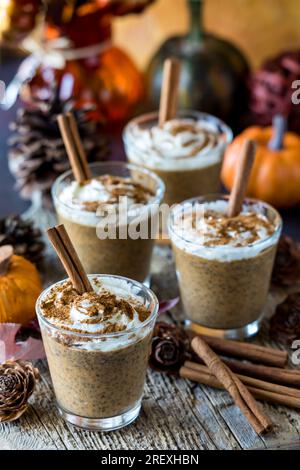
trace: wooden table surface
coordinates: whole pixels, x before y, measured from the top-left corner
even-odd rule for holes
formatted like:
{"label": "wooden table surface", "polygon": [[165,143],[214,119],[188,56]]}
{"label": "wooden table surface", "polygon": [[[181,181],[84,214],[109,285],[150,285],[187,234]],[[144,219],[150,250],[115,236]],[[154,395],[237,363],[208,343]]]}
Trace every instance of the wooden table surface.
{"label": "wooden table surface", "polygon": [[[16,422],[0,425],[0,449],[132,449],[187,450],[210,449],[235,449],[300,448],[300,428],[299,411],[287,407],[264,404],[265,410],[276,425],[276,431],[265,437],[258,437],[226,392],[195,384],[186,380],[162,375],[148,370],[141,415],[134,423],[123,429],[108,433],[92,432],[80,429],[64,422],[58,414],[48,368],[46,361],[38,361],[37,365],[41,373],[41,379],[34,394],[30,400],[29,410]],[[152,266],[152,287],[161,299],[172,298],[178,294],[177,284],[171,250],[167,247],[156,246]],[[43,273],[45,286],[62,278],[65,274],[52,250],[49,246]],[[42,229],[54,223],[55,219],[53,214],[39,210],[33,214]],[[270,296],[265,315],[269,316],[281,294],[273,293]],[[254,340],[260,344],[268,344],[266,323],[259,336]],[[172,312],[171,319],[182,319],[182,308],[178,305]]]}

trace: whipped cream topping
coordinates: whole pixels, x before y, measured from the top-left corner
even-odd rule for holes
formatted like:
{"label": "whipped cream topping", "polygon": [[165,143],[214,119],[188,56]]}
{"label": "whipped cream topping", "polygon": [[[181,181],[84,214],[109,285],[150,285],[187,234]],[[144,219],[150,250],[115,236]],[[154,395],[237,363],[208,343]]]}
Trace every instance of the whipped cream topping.
{"label": "whipped cream topping", "polygon": [[74,289],[70,280],[57,284],[48,291],[46,295],[41,301],[40,307],[43,315],[51,324],[62,329],[81,334],[87,334],[89,333],[103,335],[111,333],[117,333],[139,327],[149,316],[150,312],[146,307],[141,298],[130,293],[130,287],[125,279],[109,278],[109,281],[104,278],[94,276],[91,282],[94,291],[85,293],[81,295]]}
{"label": "whipped cream topping", "polygon": [[136,123],[130,123],[125,134],[125,142],[128,156],[131,162],[153,168],[160,168],[164,169],[175,170],[206,167],[220,162],[226,145],[226,136],[221,133],[210,123],[204,120],[197,120],[189,118],[178,118],[165,122],[161,127],[157,125],[150,127],[142,127]]}
{"label": "whipped cream topping", "polygon": [[138,204],[146,205],[154,196],[154,192],[131,178],[108,175],[103,175],[89,180],[81,184],[75,181],[64,187],[58,197],[59,201],[63,204],[58,206],[58,211],[67,218],[87,225],[96,226],[99,220],[99,211],[103,209],[115,207],[119,209],[125,209],[129,213]]}
{"label": "whipped cream topping", "polygon": [[228,200],[221,200],[195,204],[187,203],[174,215],[174,220],[170,234],[173,242],[182,249],[208,259],[217,259],[223,261],[228,261],[246,258],[253,257],[268,247],[277,243],[279,237],[279,233],[275,235],[276,229],[275,223],[268,219],[266,212],[259,203],[245,203],[240,214],[235,217],[229,218],[226,214],[228,206]]}
{"label": "whipped cream topping", "polygon": [[120,198],[125,197],[127,200],[128,207],[134,204],[142,203],[146,204],[149,200],[154,195],[152,191],[139,183],[130,178],[107,175],[103,175],[81,183],[74,181],[69,185],[65,187],[59,196],[60,201],[68,205],[88,211],[92,212],[96,212],[99,206],[103,204],[115,205],[119,205],[120,201]]}

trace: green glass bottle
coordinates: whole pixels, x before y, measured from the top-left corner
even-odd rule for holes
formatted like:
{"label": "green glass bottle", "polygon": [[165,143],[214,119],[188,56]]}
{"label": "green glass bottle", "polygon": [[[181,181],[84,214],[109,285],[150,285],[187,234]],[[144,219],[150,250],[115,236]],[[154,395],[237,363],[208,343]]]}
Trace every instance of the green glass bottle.
{"label": "green glass bottle", "polygon": [[249,70],[247,61],[238,48],[228,41],[215,36],[206,32],[203,26],[203,0],[187,0],[187,4],[190,14],[189,32],[183,36],[175,36],[168,39],[162,44],[151,60],[146,73],[147,98],[147,109],[157,109],[159,102],[163,64],[165,59],[171,56],[179,58],[182,64],[182,68],[179,92],[179,108],[195,109],[213,114],[228,122],[233,128],[238,128],[241,116],[245,110],[247,102],[247,91],[246,82]]}

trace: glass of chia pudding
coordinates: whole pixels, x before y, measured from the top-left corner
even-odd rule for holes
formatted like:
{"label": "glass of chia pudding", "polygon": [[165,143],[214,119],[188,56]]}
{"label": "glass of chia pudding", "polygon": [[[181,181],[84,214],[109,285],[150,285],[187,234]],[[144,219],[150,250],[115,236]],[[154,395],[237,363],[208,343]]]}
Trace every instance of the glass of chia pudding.
{"label": "glass of chia pudding", "polygon": [[188,200],[174,207],[169,217],[169,232],[175,257],[177,274],[183,303],[188,321],[197,332],[237,339],[253,335],[258,332],[267,298],[277,245],[282,227],[281,217],[275,209],[266,203],[252,199],[245,199],[241,213],[235,217],[227,217],[228,200],[226,196],[218,194]]}
{"label": "glass of chia pudding", "polygon": [[[93,177],[83,183],[77,183],[71,170],[59,177],[54,184],[52,194],[59,222],[64,224],[84,267],[85,271],[89,273],[104,273],[124,276],[142,282],[149,283],[151,257],[158,227],[159,206],[164,194],[164,184],[154,173],[142,168],[122,162],[98,162],[89,166]],[[135,226],[145,230],[145,235],[134,231]]]}
{"label": "glass of chia pudding", "polygon": [[166,188],[164,203],[171,205],[181,202],[186,199],[200,195],[217,192],[220,187],[220,173],[223,156],[227,145],[231,142],[233,135],[231,129],[219,119],[211,115],[192,110],[178,111],[176,118],[169,120],[159,127],[158,120],[158,112],[151,113],[140,116],[129,122],[124,130],[123,137],[127,156],[129,161],[153,171],[164,181]]}
{"label": "glass of chia pudding", "polygon": [[158,301],[153,292],[141,283],[120,276],[102,275],[88,275],[93,290],[80,295],[73,287],[70,280],[63,280],[44,290],[38,299],[36,308],[58,407],[61,416],[68,422],[87,429],[106,431],[113,430],[129,424],[139,416],[150,350],[152,332],[158,311]]}

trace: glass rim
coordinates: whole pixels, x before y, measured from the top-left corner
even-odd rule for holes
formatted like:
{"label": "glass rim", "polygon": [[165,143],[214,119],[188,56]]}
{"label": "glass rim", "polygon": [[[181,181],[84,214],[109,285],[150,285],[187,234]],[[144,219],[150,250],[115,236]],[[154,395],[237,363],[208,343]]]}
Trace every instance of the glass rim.
{"label": "glass rim", "polygon": [[66,278],[55,283],[44,289],[40,294],[36,302],[35,307],[38,319],[51,328],[61,333],[82,338],[107,339],[118,338],[133,334],[143,329],[144,328],[155,319],[158,313],[159,303],[157,296],[150,288],[139,282],[129,278],[122,276],[106,274],[89,274],[88,278],[98,277],[105,278],[115,278],[128,281],[135,286],[146,291],[151,299],[152,307],[151,313],[147,319],[138,326],[117,332],[111,333],[94,333],[90,332],[80,333],[55,325],[48,320],[43,316],[40,304],[42,300],[52,288],[69,280],[69,278]]}
{"label": "glass rim", "polygon": [[[197,243],[188,239],[177,233],[176,232],[173,227],[172,219],[176,214],[184,205],[189,204],[196,202],[204,203],[213,200],[229,200],[229,195],[224,194],[220,193],[213,193],[188,199],[181,202],[182,203],[177,204],[171,209],[168,220],[168,232],[169,230],[171,241],[173,235],[188,244],[193,245]],[[273,206],[266,202],[255,198],[248,197],[244,199],[244,203],[258,204],[269,211],[274,214],[276,222],[276,226],[274,232],[270,235],[254,243],[245,246],[239,247],[231,246],[232,250],[237,248],[242,251],[242,250],[246,250],[253,246],[258,247],[264,244],[273,238],[279,237],[282,230],[283,223],[282,218],[278,211]],[[216,250],[220,251],[224,250],[228,250],[228,245],[217,245],[215,246],[203,246],[204,250],[212,251]]]}
{"label": "glass rim", "polygon": [[[120,161],[103,161],[101,162],[97,162],[89,163],[89,168],[110,166],[118,168],[118,167],[127,169],[137,171],[152,178],[156,182],[157,186],[157,193],[147,203],[142,205],[146,208],[154,204],[161,202],[164,196],[165,190],[165,185],[162,179],[152,171],[138,165],[126,162]],[[51,188],[51,195],[54,202],[70,210],[82,213],[86,213],[91,214],[89,211],[79,208],[73,206],[65,203],[60,200],[58,194],[58,190],[59,186],[64,179],[70,176],[75,180],[72,169],[69,169],[57,177],[53,184]],[[94,215],[97,217],[96,212]]]}
{"label": "glass rim", "polygon": [[[233,137],[233,131],[224,121],[217,117],[211,114],[191,109],[182,109],[177,111],[176,116],[183,116],[188,115],[200,118],[204,118],[212,120],[216,125],[220,125],[226,138],[225,142],[220,141],[216,147],[218,148],[220,146],[224,143],[227,145],[232,141]],[[142,123],[145,123],[151,120],[157,120],[158,123],[159,111],[152,111],[138,116],[130,120],[126,125],[123,130],[123,139],[126,144],[128,134],[130,133],[131,129],[134,125],[138,125]]]}

